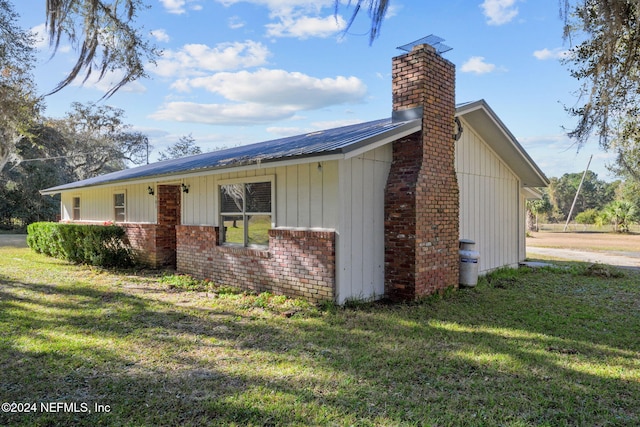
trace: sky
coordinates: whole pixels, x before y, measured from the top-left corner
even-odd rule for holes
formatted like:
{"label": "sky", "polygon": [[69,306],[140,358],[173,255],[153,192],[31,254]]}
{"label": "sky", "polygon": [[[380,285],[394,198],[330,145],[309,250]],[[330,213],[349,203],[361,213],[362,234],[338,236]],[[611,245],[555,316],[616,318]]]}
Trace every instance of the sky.
{"label": "sky", "polygon": [[[453,49],[442,55],[456,66],[456,103],[485,100],[549,178],[583,171],[592,154],[591,169],[602,179],[616,179],[605,168],[615,157],[600,150],[596,141],[579,150],[565,133],[577,123],[565,110],[576,105],[579,84],[560,61],[570,47],[563,39],[558,0],[392,0],[378,38],[369,45],[369,16],[364,9],[348,31],[344,31],[354,7],[343,0],[336,11],[333,0],[147,0],[151,7],[137,16],[145,34],[164,53],[157,63],[146,68],[149,78],[131,83],[101,103],[125,110],[125,120],[134,130],[146,133],[152,145],[151,162],[165,149],[184,136],[191,136],[205,152],[391,116],[391,58],[403,53],[397,47],[434,33]],[[35,80],[42,94],[52,90],[71,68],[77,57],[72,45],[62,43],[54,57],[44,35],[45,0],[14,1],[14,5],[21,18],[21,27],[32,29],[40,41]],[[63,117],[73,102],[98,102],[118,75],[97,82],[91,79],[83,84],[79,82],[45,98],[47,117]]]}

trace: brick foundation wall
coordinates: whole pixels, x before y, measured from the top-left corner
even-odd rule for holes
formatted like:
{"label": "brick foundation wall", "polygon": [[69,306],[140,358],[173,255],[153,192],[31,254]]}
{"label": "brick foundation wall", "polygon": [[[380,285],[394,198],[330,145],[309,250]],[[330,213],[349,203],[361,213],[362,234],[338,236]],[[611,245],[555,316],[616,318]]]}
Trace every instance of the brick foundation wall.
{"label": "brick foundation wall", "polygon": [[[125,229],[126,235],[126,241],[134,251],[136,257],[136,261],[153,268],[157,268],[165,265],[161,251],[158,250],[158,235],[163,233],[156,224],[144,223],[117,223],[115,224]],[[73,223],[78,224],[97,225],[97,222],[75,221]]]}
{"label": "brick foundation wall", "polygon": [[219,245],[219,228],[210,226],[183,226],[177,226],[177,268],[179,272],[189,274],[200,279],[209,279],[218,284],[234,286],[259,291],[269,291],[275,294],[302,297],[312,302],[333,301],[335,296],[335,233],[331,231],[273,229],[269,231],[269,248],[264,250]]}
{"label": "brick foundation wall", "polygon": [[135,253],[137,258],[137,261],[154,268],[161,266],[157,254],[157,247],[156,243],[157,239],[157,225],[155,224],[127,223],[118,223],[117,225],[122,227],[125,229],[128,241]]}
{"label": "brick foundation wall", "polygon": [[423,107],[422,131],[393,143],[393,159],[385,193],[385,292],[392,300],[414,300],[450,287],[458,287],[459,264],[458,253],[459,225],[459,193],[455,169],[454,119],[455,115],[455,66],[440,56],[430,45],[416,46],[410,53],[393,58],[393,111]]}

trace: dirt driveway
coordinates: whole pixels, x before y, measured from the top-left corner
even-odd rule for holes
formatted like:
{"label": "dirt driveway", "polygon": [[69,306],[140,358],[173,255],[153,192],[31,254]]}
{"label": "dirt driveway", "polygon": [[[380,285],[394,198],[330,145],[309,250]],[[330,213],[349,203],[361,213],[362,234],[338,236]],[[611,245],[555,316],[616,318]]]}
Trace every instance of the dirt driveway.
{"label": "dirt driveway", "polygon": [[540,256],[587,262],[597,262],[616,266],[640,268],[640,234],[622,234],[592,232],[574,233],[562,233],[541,232],[533,234],[527,241],[527,256],[533,258]]}
{"label": "dirt driveway", "polygon": [[0,247],[27,247],[26,239],[26,235],[16,234],[0,234]]}

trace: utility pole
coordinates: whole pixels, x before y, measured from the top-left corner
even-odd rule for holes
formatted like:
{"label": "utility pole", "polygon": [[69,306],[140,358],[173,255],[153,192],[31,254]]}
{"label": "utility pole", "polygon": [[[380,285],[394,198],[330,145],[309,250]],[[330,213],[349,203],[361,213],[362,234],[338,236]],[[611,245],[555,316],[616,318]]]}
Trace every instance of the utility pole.
{"label": "utility pole", "polygon": [[587,166],[584,172],[575,196],[566,222],[564,227],[563,232],[566,231],[571,218],[572,213],[574,208],[580,191],[586,176],[586,174],[589,168],[593,155],[591,155],[588,162]]}

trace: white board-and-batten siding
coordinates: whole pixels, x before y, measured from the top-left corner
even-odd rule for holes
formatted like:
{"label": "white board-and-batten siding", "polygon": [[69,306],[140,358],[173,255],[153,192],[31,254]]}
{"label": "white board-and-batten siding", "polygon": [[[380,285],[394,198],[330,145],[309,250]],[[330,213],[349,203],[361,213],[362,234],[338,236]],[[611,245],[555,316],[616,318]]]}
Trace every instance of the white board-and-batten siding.
{"label": "white board-and-batten siding", "polygon": [[386,184],[392,159],[392,144],[388,144],[352,158],[340,161],[340,184],[340,211],[338,233],[338,250],[336,264],[336,302],[342,304],[348,300],[371,300],[384,296],[384,263],[385,259],[384,218],[384,197]]}
{"label": "white board-and-batten siding", "polygon": [[276,227],[333,229],[337,227],[338,178],[337,173],[337,161],[325,161],[277,167],[207,175],[184,179],[184,183],[189,186],[189,193],[184,193],[182,199],[182,225],[219,225],[219,186],[227,181],[242,180],[260,180],[260,176],[274,181],[275,194],[273,196],[275,207],[275,216],[272,220]]}
{"label": "white board-and-batten siding", "polygon": [[102,223],[115,220],[114,199],[114,194],[125,193],[126,222],[145,223],[155,223],[157,218],[156,198],[148,193],[148,184],[124,184],[106,187],[88,188],[81,189],[61,193],[61,220],[70,222],[73,218],[73,198],[80,197],[80,220],[84,222],[96,222]]}
{"label": "white board-and-batten siding", "polygon": [[520,260],[521,242],[524,236],[520,236],[522,208],[520,188],[520,181],[517,176],[470,126],[463,122],[465,130],[460,140],[456,143],[456,169],[460,192],[460,238],[476,241],[475,250],[480,253],[479,272],[484,273],[503,266],[516,266]]}

